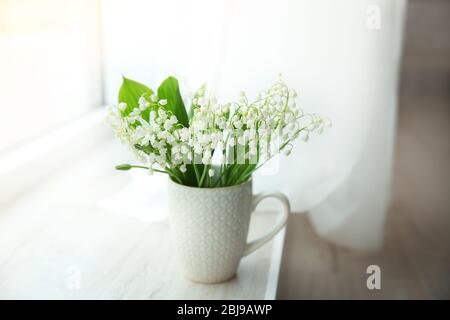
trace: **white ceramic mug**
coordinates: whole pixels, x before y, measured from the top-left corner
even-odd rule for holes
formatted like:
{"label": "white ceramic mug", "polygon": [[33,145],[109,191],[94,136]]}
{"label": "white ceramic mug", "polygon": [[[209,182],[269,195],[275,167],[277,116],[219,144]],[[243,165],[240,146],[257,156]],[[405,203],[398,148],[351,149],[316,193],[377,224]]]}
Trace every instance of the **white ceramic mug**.
{"label": "white ceramic mug", "polygon": [[[169,212],[172,235],[180,264],[185,277],[195,282],[208,283],[217,283],[231,279],[236,273],[241,258],[253,252],[271,239],[286,225],[290,209],[289,200],[281,193],[265,193],[252,195],[252,180],[237,186],[218,188],[199,188],[186,186],[178,184],[169,179]],[[251,214],[261,200],[270,197],[279,199],[283,205],[282,216],[278,223],[265,235],[254,241],[247,243],[247,238]]]}

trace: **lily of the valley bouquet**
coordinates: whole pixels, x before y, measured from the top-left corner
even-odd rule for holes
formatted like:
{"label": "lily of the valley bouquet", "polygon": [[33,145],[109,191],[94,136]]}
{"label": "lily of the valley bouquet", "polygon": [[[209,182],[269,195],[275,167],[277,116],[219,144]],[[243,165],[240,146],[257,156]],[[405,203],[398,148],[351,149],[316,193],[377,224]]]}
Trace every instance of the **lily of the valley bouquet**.
{"label": "lily of the valley bouquet", "polygon": [[155,172],[167,174],[175,182],[183,185],[204,188],[224,187],[242,184],[250,179],[253,173],[265,163],[280,152],[287,154],[291,152],[293,141],[300,137],[306,142],[313,131],[321,133],[330,123],[315,114],[305,114],[296,104],[296,92],[288,87],[280,77],[268,90],[263,91],[252,101],[242,92],[236,102],[219,103],[213,94],[204,86],[190,96],[187,109],[180,93],[178,82],[174,77],[168,77],[155,92],[145,85],[124,77],[119,93],[119,104],[109,109],[108,119],[118,137],[128,145],[142,163],[138,165],[122,164],[115,168],[121,170],[139,168],[146,169],[151,175]]}

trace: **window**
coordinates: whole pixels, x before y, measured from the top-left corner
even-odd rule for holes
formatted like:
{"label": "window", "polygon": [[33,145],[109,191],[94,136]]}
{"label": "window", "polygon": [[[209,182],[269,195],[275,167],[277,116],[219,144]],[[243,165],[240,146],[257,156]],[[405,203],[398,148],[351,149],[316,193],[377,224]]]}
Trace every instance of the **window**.
{"label": "window", "polygon": [[34,137],[82,115],[102,102],[99,47],[99,2],[95,0],[0,0],[0,113],[0,153],[25,143]]}

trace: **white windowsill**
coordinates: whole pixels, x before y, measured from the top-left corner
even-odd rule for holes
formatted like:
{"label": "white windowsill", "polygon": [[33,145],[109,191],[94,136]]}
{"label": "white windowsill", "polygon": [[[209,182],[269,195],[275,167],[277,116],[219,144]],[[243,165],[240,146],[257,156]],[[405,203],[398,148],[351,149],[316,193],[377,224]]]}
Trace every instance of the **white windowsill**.
{"label": "white windowsill", "polygon": [[[5,244],[0,247],[0,298],[35,298],[138,299],[275,299],[284,240],[284,230],[273,240],[242,261],[237,277],[231,281],[220,285],[203,285],[191,283],[181,277],[171,247],[165,208],[165,181],[155,176],[150,179],[138,172],[134,174],[113,171],[113,165],[125,158],[125,149],[112,139],[108,129],[101,126],[104,110],[98,110],[80,122],[59,130],[53,135],[35,141],[35,145],[2,159],[1,183],[17,189],[9,194],[18,196],[4,206],[0,205],[0,243]],[[257,212],[252,219],[250,239],[260,235],[272,226],[277,216],[274,212]],[[125,196],[130,199],[135,194],[134,206],[120,200]],[[74,146],[70,151],[61,152],[69,145]],[[80,283],[72,282],[79,276]],[[38,172],[33,175],[33,169],[39,168]]]}
{"label": "white windowsill", "polygon": [[2,191],[0,194],[0,206],[4,203],[9,201],[40,181],[56,173],[68,164],[76,160],[89,148],[112,135],[102,126],[105,113],[104,108],[98,108],[85,116],[71,123],[58,128],[43,136],[37,138],[26,144],[16,148],[6,154],[2,154],[0,158],[0,188]]}

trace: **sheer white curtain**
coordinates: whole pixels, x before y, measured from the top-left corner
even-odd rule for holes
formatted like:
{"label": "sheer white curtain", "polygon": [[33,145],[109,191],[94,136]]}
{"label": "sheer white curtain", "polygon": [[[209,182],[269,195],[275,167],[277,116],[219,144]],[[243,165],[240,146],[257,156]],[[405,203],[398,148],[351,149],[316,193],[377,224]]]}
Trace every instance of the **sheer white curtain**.
{"label": "sheer white curtain", "polygon": [[307,143],[298,142],[289,158],[281,157],[269,170],[265,170],[255,177],[256,190],[280,189],[288,194],[295,212],[308,211],[316,230],[324,237],[342,245],[363,249],[375,248],[381,245],[384,218],[389,199],[390,174],[395,124],[397,83],[405,0],[350,0],[342,1],[324,0],[308,1],[304,0],[190,1],[155,1],[117,0],[102,2],[103,46],[107,98],[114,103],[122,74],[154,86],[170,73],[176,76],[193,91],[204,81],[209,81],[221,100],[234,99],[241,89],[253,94],[272,83],[280,71],[289,85],[298,90],[300,105],[306,110],[330,117],[334,126],[320,137],[314,137]]}

